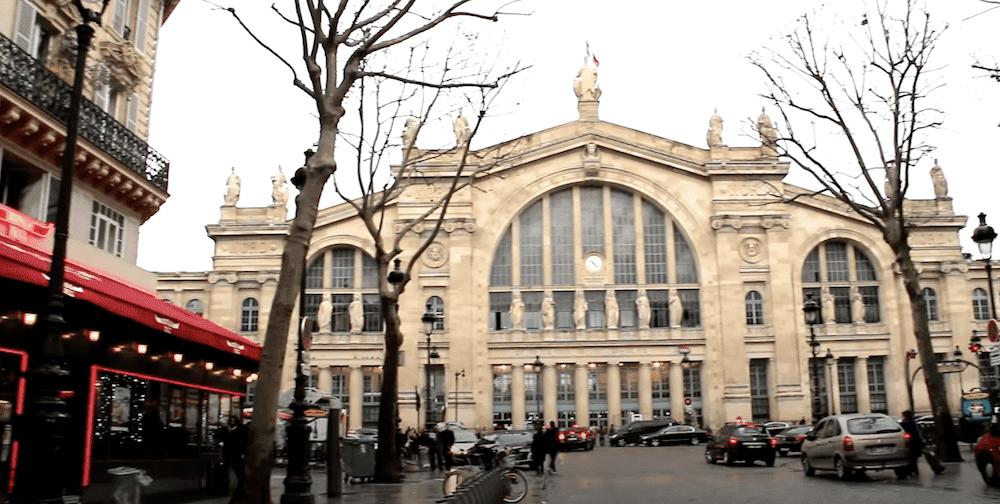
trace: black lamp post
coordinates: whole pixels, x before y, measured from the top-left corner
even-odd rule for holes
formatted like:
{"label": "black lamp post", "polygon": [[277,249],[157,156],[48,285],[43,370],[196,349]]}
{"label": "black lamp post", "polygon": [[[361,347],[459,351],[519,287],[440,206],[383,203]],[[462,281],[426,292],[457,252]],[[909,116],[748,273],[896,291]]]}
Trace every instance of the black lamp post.
{"label": "black lamp post", "polygon": [[66,324],[63,314],[65,306],[63,291],[76,153],[87,54],[95,31],[90,23],[99,23],[110,0],[103,1],[99,12],[86,8],[81,0],[75,2],[83,22],[75,28],[77,36],[77,46],[73,85],[70,98],[65,145],[62,156],[61,176],[45,313],[37,327],[38,335],[34,340],[29,352],[30,366],[26,373],[26,410],[14,432],[20,446],[16,484],[13,502],[54,503],[62,501],[65,479],[58,476],[65,471],[62,449],[65,443],[67,425],[70,419],[65,402],[60,397],[60,391],[69,389],[70,373],[60,363],[64,353],[61,337]]}
{"label": "black lamp post", "polygon": [[[307,378],[302,371],[303,363],[303,351],[307,349],[311,336],[312,320],[305,315],[305,292],[307,267],[304,260],[299,297],[299,311],[301,319],[299,326],[296,364],[294,398],[289,407],[294,413],[286,429],[288,453],[288,463],[286,476],[283,483],[286,488],[280,499],[280,504],[313,504],[316,500],[311,490],[312,480],[307,468],[310,455],[309,435],[311,431],[305,412],[309,406],[305,401],[305,387]],[[299,200],[306,178],[306,168],[302,167],[296,170],[291,182],[300,193],[296,198],[296,215],[302,210]],[[312,149],[304,152],[306,165],[313,154]]]}
{"label": "black lamp post", "polygon": [[916,358],[918,354],[916,350],[911,349],[906,352],[905,371],[907,386],[909,406],[911,413],[915,410],[914,403],[914,399],[912,389],[913,384],[911,375],[910,374],[910,361]]}
{"label": "black lamp post", "polygon": [[434,411],[434,401],[431,394],[431,358],[438,358],[438,353],[431,347],[431,335],[438,318],[436,313],[434,313],[430,305],[427,305],[426,310],[421,319],[423,323],[427,341],[426,347],[427,351],[427,363],[425,369],[426,386],[425,401],[426,406],[425,425],[428,425],[437,420],[431,416]]}
{"label": "black lamp post", "polygon": [[458,411],[459,405],[458,406],[459,396],[459,378],[465,376],[464,368],[460,371],[455,371],[455,392],[454,390],[455,397],[455,422],[457,423],[459,419],[458,415]]}
{"label": "black lamp post", "polygon": [[540,402],[541,398],[541,373],[543,364],[539,356],[536,355],[536,359],[533,363],[533,369],[535,372],[536,377],[535,390],[536,414],[536,421],[540,422],[541,425],[544,425],[544,419],[541,410],[541,406]]}
{"label": "black lamp post", "polygon": [[819,344],[816,340],[814,326],[820,323],[820,318],[819,314],[820,308],[817,302],[813,300],[811,295],[808,295],[802,309],[804,313],[806,323],[809,327],[810,333],[810,343],[812,359],[810,361],[811,377],[810,381],[812,388],[812,413],[814,425],[819,420],[820,408],[818,373],[816,369],[817,355],[817,348]]}
{"label": "black lamp post", "polygon": [[832,397],[832,388],[834,385],[833,374],[836,361],[834,356],[828,347],[825,359],[827,365],[829,390],[827,396],[828,414],[836,414],[836,407],[833,402]]}
{"label": "black lamp post", "polygon": [[985,265],[989,290],[990,302],[990,313],[992,319],[997,319],[996,314],[992,276],[991,254],[993,241],[997,238],[997,234],[992,227],[986,224],[986,214],[981,212],[978,216],[980,220],[980,224],[973,232],[972,239],[977,243]]}

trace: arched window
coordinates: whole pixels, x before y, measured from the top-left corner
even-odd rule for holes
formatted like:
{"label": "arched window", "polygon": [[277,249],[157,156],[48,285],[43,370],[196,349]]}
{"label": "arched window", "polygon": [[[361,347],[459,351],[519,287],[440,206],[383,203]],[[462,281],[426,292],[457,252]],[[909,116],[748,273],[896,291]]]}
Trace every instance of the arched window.
{"label": "arched window", "polygon": [[[670,328],[670,299],[676,294],[682,311],[681,327],[701,326],[699,276],[694,252],[682,230],[655,202],[623,189],[600,186],[578,186],[554,191],[525,206],[497,242],[489,275],[490,289],[489,330],[511,330],[510,308],[516,292],[524,306],[519,329],[531,331],[544,329],[543,306],[553,305],[553,329],[575,329],[578,292],[586,301],[586,328],[598,329],[617,324],[616,329],[633,330],[643,325],[639,319],[637,303],[643,296],[650,309],[649,326],[653,328]],[[606,311],[617,304],[618,317],[608,317]],[[608,289],[593,289],[593,285],[614,285]]]}
{"label": "arched window", "polygon": [[258,301],[254,298],[247,298],[242,302],[241,315],[240,332],[257,332],[258,328],[258,314],[259,308]]}
{"label": "arched window", "polygon": [[747,293],[745,297],[746,321],[746,325],[764,325],[763,302],[762,295],[757,291],[754,290]]}
{"label": "arched window", "polygon": [[980,288],[976,288],[973,293],[972,300],[974,315],[975,320],[990,320],[991,312],[989,305],[990,302],[989,297],[986,291]]}
{"label": "arched window", "polygon": [[444,302],[439,296],[432,296],[427,299],[426,305],[429,312],[436,314],[437,318],[433,327],[433,331],[444,331],[445,327],[444,320]]}
{"label": "arched window", "polygon": [[938,321],[940,316],[939,317],[938,303],[936,293],[932,288],[925,288],[922,290],[922,294],[924,301],[924,305],[926,314],[928,321]]}
{"label": "arched window", "polygon": [[811,296],[820,303],[821,320],[833,319],[836,323],[843,324],[859,322],[872,323],[880,322],[879,282],[875,265],[861,248],[847,242],[832,240],[819,245],[808,254],[803,264],[802,277],[804,298]]}
{"label": "arched window", "polygon": [[203,316],[204,309],[203,304],[200,300],[196,299],[192,299],[186,304],[185,308],[189,311],[199,316]]}
{"label": "arched window", "polygon": [[[383,322],[378,294],[378,266],[374,258],[359,249],[352,247],[337,246],[320,251],[310,263],[306,271],[305,315],[316,317],[321,331],[329,331],[335,333],[349,333],[352,329],[350,319],[350,306],[356,295],[360,297],[363,313],[362,332],[382,332]],[[329,316],[325,308],[322,315],[327,320],[318,320],[321,305],[324,298],[330,301]]]}

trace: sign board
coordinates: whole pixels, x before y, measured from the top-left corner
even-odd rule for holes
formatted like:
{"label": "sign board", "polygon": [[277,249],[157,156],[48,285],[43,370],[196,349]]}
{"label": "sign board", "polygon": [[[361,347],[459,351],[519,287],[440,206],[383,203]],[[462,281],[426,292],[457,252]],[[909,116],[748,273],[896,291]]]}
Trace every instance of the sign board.
{"label": "sign board", "polygon": [[692,404],[691,398],[689,397],[685,397],[684,401],[685,405],[689,405],[688,406]]}
{"label": "sign board", "polygon": [[990,394],[987,392],[969,392],[962,395],[962,409],[966,420],[972,422],[984,422],[989,421],[991,417],[990,412],[993,410],[990,399]]}
{"label": "sign board", "polygon": [[960,372],[964,371],[968,367],[968,363],[964,361],[937,361],[938,372],[943,374]]}
{"label": "sign board", "polygon": [[679,346],[678,349],[678,354],[687,355],[685,354],[690,354],[691,350],[689,346]]}
{"label": "sign board", "polygon": [[1000,366],[1000,342],[995,342],[987,345],[987,347],[990,352],[990,366]]}
{"label": "sign board", "polygon": [[987,329],[987,334],[991,342],[996,342],[1000,341],[1000,329],[998,329],[998,325],[996,320],[992,319],[988,322]]}

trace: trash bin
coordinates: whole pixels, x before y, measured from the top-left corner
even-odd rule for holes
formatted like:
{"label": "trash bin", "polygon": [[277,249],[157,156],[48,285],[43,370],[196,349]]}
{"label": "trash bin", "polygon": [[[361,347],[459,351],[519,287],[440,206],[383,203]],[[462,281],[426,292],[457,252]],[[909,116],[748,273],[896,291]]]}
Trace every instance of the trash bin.
{"label": "trash bin", "polygon": [[107,471],[112,477],[112,493],[115,504],[141,504],[141,487],[147,486],[153,481],[144,470],[130,467],[120,466]]}
{"label": "trash bin", "polygon": [[345,438],[341,440],[341,452],[340,452],[344,473],[345,482],[352,482],[356,479],[364,480],[368,480],[374,477],[375,473],[375,442],[362,440],[351,438]]}

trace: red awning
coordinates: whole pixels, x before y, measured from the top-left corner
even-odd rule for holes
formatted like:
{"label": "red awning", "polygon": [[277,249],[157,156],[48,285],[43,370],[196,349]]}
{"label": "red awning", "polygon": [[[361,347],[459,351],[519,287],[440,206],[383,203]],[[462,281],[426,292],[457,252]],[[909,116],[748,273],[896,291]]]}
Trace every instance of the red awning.
{"label": "red awning", "polygon": [[[67,258],[64,285],[64,293],[69,297],[89,302],[106,310],[167,334],[226,352],[260,361],[262,349],[260,345],[187,310],[160,299],[155,292],[73,260]],[[47,286],[52,252],[12,240],[0,234],[0,276],[41,286]]]}

